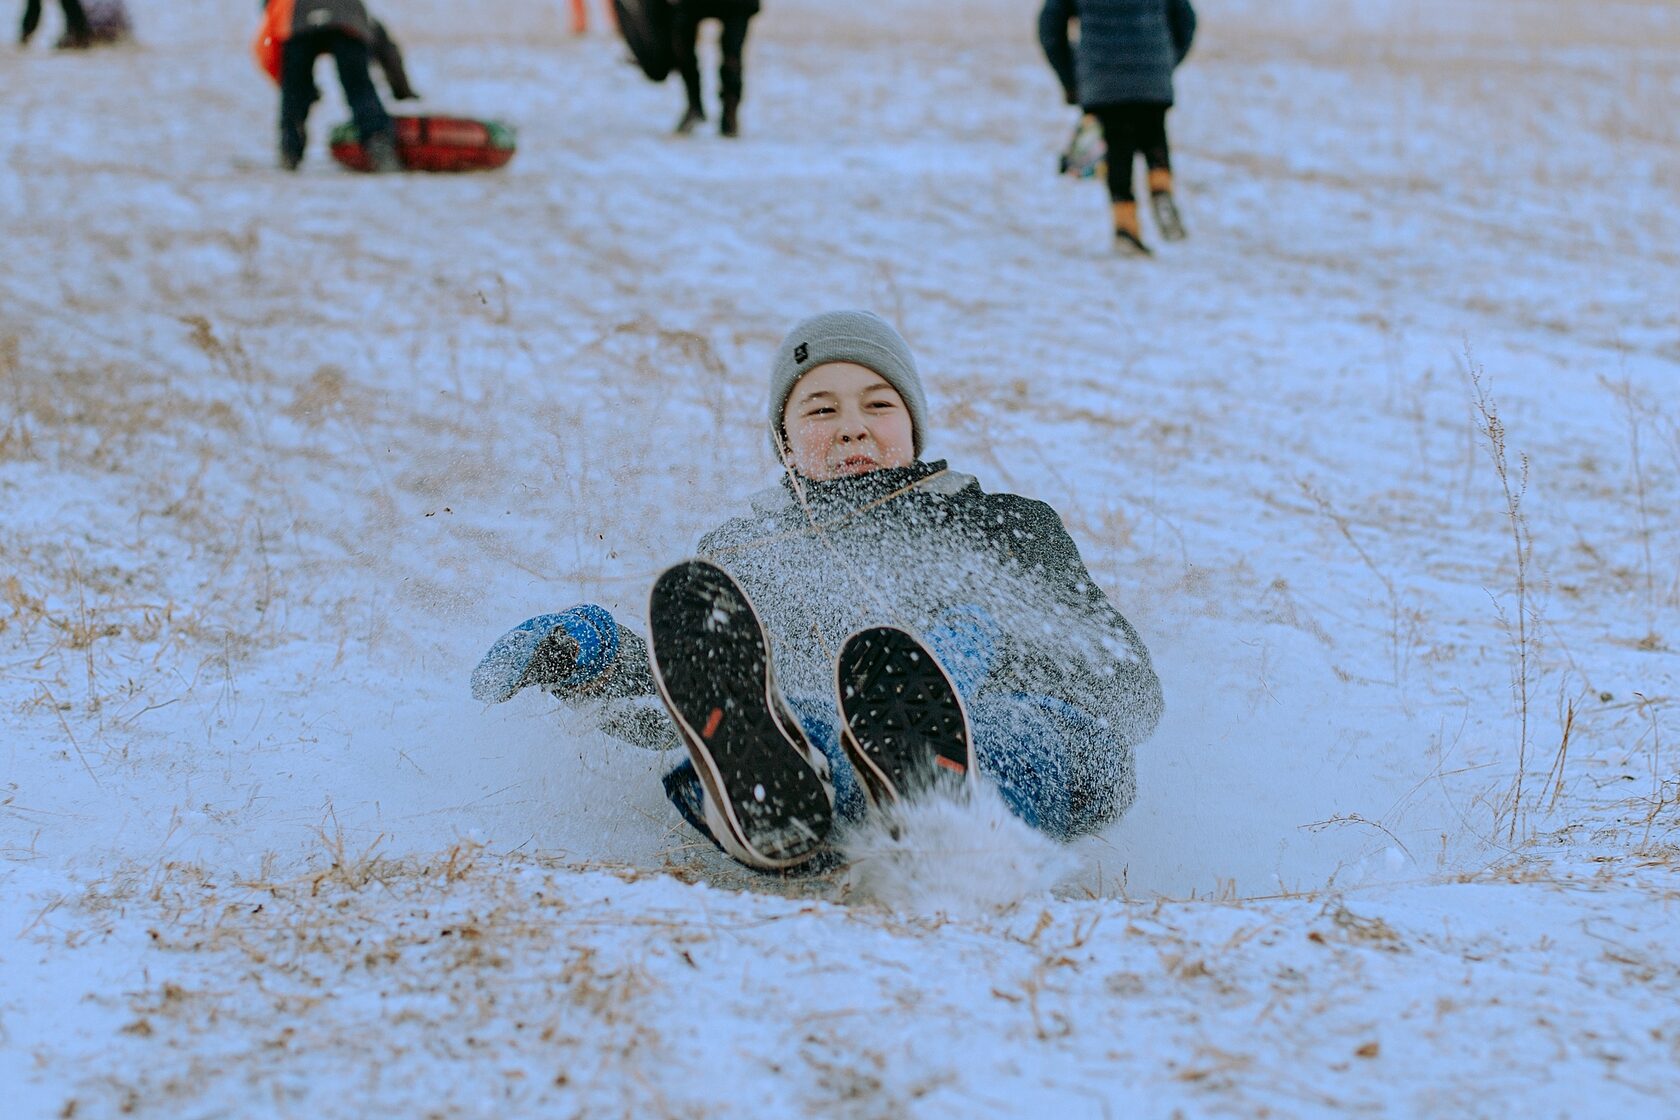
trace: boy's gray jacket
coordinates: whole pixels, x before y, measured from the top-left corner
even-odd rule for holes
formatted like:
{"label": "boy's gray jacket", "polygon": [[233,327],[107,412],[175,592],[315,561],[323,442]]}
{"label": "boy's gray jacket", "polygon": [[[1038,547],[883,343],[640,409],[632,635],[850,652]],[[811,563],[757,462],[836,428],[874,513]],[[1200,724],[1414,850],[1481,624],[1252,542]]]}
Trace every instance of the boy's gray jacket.
{"label": "boy's gray jacket", "polygon": [[[1072,103],[1090,107],[1127,103],[1174,104],[1173,71],[1190,50],[1196,27],[1196,15],[1189,0],[1046,0],[1040,14],[1039,31],[1042,47]],[[1078,51],[1070,44],[1069,21],[1079,19]]]}
{"label": "boy's gray jacket", "polygon": [[[923,635],[950,622],[953,608],[981,607],[997,622],[998,649],[982,696],[992,690],[1051,697],[1083,710],[1107,728],[1112,748],[1127,749],[1151,734],[1162,712],[1161,688],[1139,635],[1092,580],[1058,515],[1045,503],[1006,493],[985,493],[973,477],[951,471],[942,463],[918,464],[830,482],[788,481],[753,498],[753,514],[733,519],[703,537],[697,552],[728,570],[749,594],[769,634],[777,680],[788,697],[833,702],[833,660],[846,636],[867,625],[893,624]],[[606,696],[651,690],[651,680],[626,663]],[[626,632],[621,662],[646,655],[641,643]]]}

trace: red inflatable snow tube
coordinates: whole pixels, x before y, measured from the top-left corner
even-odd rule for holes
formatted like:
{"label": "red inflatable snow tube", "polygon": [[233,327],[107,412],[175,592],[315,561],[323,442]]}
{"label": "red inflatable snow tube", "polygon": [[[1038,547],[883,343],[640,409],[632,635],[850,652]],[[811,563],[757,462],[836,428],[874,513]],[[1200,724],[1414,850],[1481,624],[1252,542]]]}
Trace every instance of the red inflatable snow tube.
{"label": "red inflatable snow tube", "polygon": [[[393,116],[398,157],[406,170],[432,172],[455,172],[496,169],[506,165],[516,152],[515,130],[502,122],[436,115],[419,116]],[[351,122],[345,122],[333,130],[330,141],[332,155],[341,164],[355,171],[372,171],[372,164]]]}

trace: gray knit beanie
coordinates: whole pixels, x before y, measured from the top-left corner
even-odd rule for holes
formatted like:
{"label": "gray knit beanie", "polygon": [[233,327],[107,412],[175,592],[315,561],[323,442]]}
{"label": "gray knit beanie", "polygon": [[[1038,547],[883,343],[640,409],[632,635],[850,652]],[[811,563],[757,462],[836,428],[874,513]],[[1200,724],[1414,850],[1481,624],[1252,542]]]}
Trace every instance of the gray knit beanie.
{"label": "gray knit beanie", "polygon": [[799,378],[816,366],[837,362],[851,362],[878,373],[901,395],[912,423],[914,453],[919,457],[924,444],[926,400],[914,357],[906,341],[886,320],[869,311],[845,310],[819,314],[803,320],[788,333],[778,349],[770,377],[769,414],[771,441],[779,457],[785,404]]}

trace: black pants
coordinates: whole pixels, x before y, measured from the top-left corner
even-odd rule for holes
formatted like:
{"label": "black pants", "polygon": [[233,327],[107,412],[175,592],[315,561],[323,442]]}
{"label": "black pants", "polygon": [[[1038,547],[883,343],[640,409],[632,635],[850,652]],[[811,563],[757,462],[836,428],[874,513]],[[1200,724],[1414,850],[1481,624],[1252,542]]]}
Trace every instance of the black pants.
{"label": "black pants", "polygon": [[320,97],[312,75],[316,61],[323,53],[332,55],[358,134],[364,143],[373,136],[391,131],[393,127],[369,73],[369,51],[367,43],[334,28],[295,35],[283,45],[280,80],[280,145],[282,154],[295,159],[301,158],[306,146],[306,122],[312,103]]}
{"label": "black pants", "polygon": [[700,77],[697,53],[698,25],[705,18],[715,18],[721,21],[720,49],[722,56],[720,68],[720,96],[725,107],[739,105],[743,90],[743,53],[752,15],[734,9],[729,4],[711,5],[690,0],[677,6],[672,17],[672,34],[677,65],[683,80],[690,110],[702,111]]}
{"label": "black pants", "polygon": [[1136,154],[1141,152],[1149,169],[1170,170],[1170,155],[1165,123],[1167,105],[1144,103],[1124,103],[1111,105],[1086,106],[1087,111],[1096,116],[1102,127],[1107,148],[1107,184],[1112,202],[1134,202],[1133,173]]}
{"label": "black pants", "polygon": [[[79,0],[60,0],[66,23],[66,41],[85,41],[91,38],[91,28]],[[20,42],[27,42],[38,28],[42,13],[42,0],[27,0],[22,20]]]}

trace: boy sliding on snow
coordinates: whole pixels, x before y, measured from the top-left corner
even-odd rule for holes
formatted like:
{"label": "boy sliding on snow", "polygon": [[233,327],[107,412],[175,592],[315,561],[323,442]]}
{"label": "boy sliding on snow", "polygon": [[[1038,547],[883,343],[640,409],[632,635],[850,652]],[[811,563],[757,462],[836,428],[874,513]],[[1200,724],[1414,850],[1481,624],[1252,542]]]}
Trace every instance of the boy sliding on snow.
{"label": "boy sliding on snow", "polygon": [[[1110,195],[1116,248],[1129,256],[1147,256],[1152,253],[1143,242],[1133,184],[1135,156],[1141,152],[1146,162],[1152,209],[1163,240],[1181,241],[1186,234],[1172,195],[1173,182],[1165,118],[1174,101],[1173,73],[1190,49],[1197,22],[1190,0],[1046,0],[1041,10],[1039,28],[1042,47],[1062,85],[1069,104],[1078,104],[1099,122],[1107,145],[1107,183]],[[1079,20],[1077,50],[1070,44],[1069,23]]]}
{"label": "boy sliding on snow", "polygon": [[[649,614],[652,650],[602,608],[588,604],[529,620],[500,638],[473,673],[473,695],[484,703],[503,701],[527,685],[539,685],[573,706],[593,705],[605,730],[645,746],[666,746],[679,737],[691,757],[665,776],[665,791],[687,821],[745,865],[768,870],[791,868],[820,852],[836,820],[848,823],[926,788],[942,775],[985,774],[1019,818],[1059,840],[1092,833],[1117,819],[1135,799],[1132,748],[1152,732],[1163,708],[1159,683],[1138,635],[1091,579],[1055,511],[1041,501],[982,491],[974,477],[919,459],[927,432],[926,401],[911,349],[888,323],[868,312],[840,311],[803,320],[783,341],[772,368],[768,416],[770,441],[787,469],[781,484],[753,498],[752,509],[704,536],[696,559],[664,572],[653,588]],[[655,694],[664,702],[668,720],[648,703]]]}

